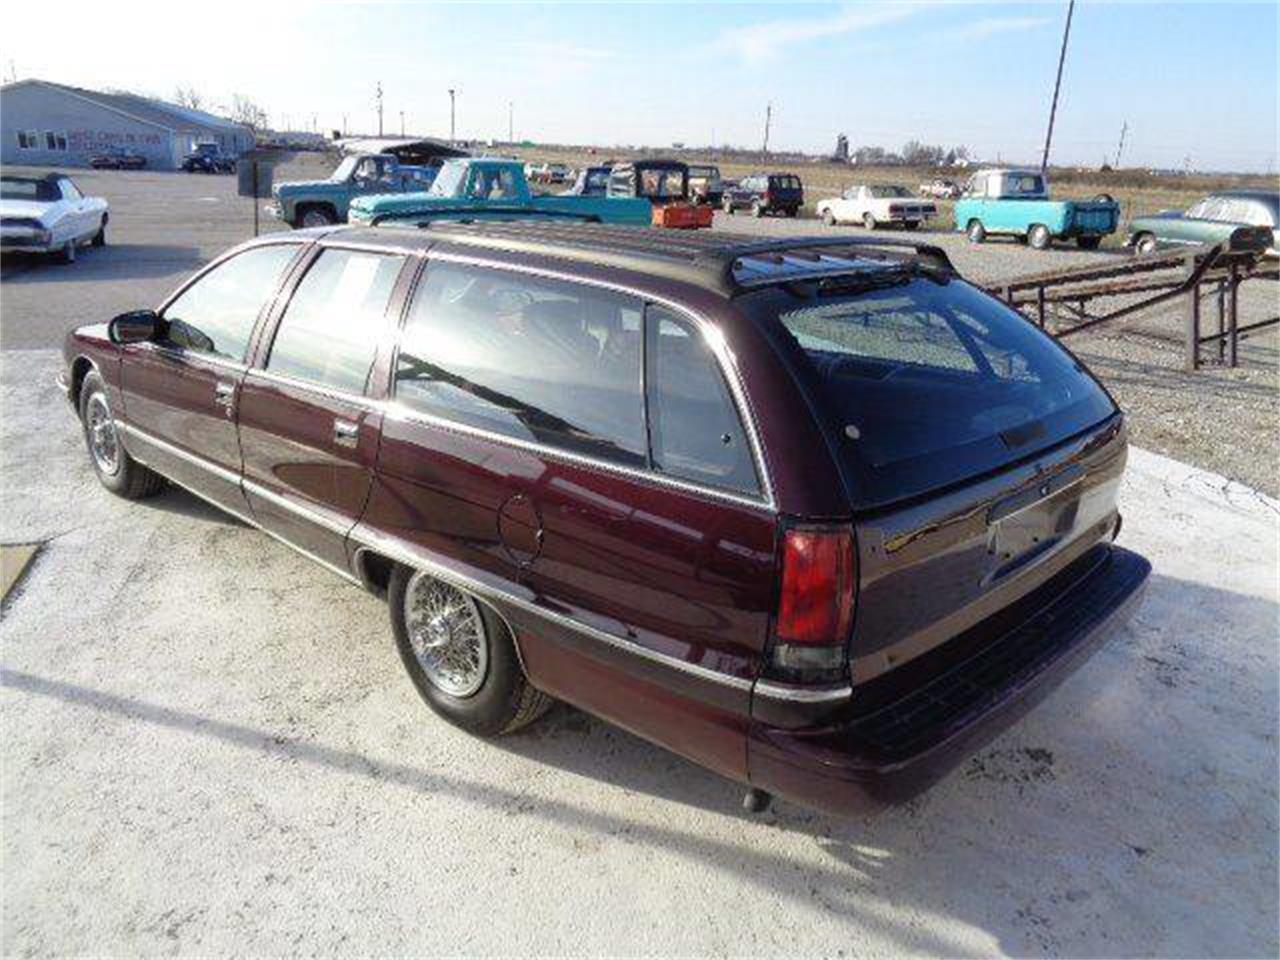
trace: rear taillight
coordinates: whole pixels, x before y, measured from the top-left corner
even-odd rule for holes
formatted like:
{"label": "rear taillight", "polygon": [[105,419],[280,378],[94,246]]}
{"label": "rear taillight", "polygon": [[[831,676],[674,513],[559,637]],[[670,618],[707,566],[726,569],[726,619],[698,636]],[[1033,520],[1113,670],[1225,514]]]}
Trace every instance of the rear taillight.
{"label": "rear taillight", "polygon": [[770,190],[763,191],[762,200],[767,204],[772,202],[772,196]]}
{"label": "rear taillight", "polygon": [[856,581],[856,556],[852,531],[847,528],[794,528],[784,532],[782,554],[782,574],[773,650],[773,665],[794,679],[821,679],[830,672],[843,670],[846,663],[848,638],[853,622]]}
{"label": "rear taillight", "polygon": [[902,213],[903,208],[899,205],[890,205],[889,209],[890,215],[898,215]]}

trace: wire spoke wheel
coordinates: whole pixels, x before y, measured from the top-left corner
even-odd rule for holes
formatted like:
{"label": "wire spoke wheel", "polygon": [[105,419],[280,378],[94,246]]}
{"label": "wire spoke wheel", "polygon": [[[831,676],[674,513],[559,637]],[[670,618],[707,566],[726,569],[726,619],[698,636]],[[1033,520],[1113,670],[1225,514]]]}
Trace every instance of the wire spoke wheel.
{"label": "wire spoke wheel", "polygon": [[444,693],[457,698],[473,696],[483,685],[489,667],[489,640],[483,618],[475,601],[458,589],[423,572],[418,572],[411,577],[405,591],[403,612],[409,640],[416,659],[429,681]]}
{"label": "wire spoke wheel", "polygon": [[90,398],[87,405],[86,431],[91,454],[100,471],[108,475],[113,475],[119,470],[119,443],[117,430],[104,396],[100,393],[95,393]]}

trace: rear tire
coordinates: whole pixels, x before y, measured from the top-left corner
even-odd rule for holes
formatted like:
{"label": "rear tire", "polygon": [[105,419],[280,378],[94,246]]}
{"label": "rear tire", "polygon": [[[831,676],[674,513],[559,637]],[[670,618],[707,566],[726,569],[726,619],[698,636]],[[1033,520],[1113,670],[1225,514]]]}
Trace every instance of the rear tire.
{"label": "rear tire", "polygon": [[904,229],[908,231],[916,231],[920,226],[920,221],[904,221]]}
{"label": "rear tire", "polygon": [[967,226],[966,233],[968,238],[971,243],[978,244],[984,243],[987,235],[983,225],[978,219],[972,219]]}
{"label": "rear tire", "polygon": [[124,447],[107,398],[104,384],[97,372],[90,372],[85,377],[80,390],[79,409],[82,426],[92,466],[99,480],[106,489],[126,499],[135,500],[151,497],[163,490],[167,482],[164,477],[133,459]]}
{"label": "rear tire", "polygon": [[823,212],[822,217],[823,221],[828,227],[832,227],[836,226],[837,222],[836,218],[833,212],[828,208]]}
{"label": "rear tire", "polygon": [[721,207],[724,212],[731,216],[735,214],[735,209],[731,200],[727,197],[722,200]]}
{"label": "rear tire", "polygon": [[389,611],[398,652],[420,696],[437,715],[470,732],[484,737],[511,733],[541,716],[555,701],[532,686],[524,675],[512,637],[504,621],[482,601],[445,582],[398,564],[392,572],[388,590]]}
{"label": "rear tire", "polygon": [[762,218],[766,213],[764,206],[759,201],[755,201],[752,205],[751,210],[753,217],[758,218]]}
{"label": "rear tire", "polygon": [[1137,238],[1134,244],[1135,253],[1140,256],[1148,256],[1154,254],[1158,248],[1158,242],[1155,236],[1149,233],[1144,233]]}
{"label": "rear tire", "polygon": [[1027,242],[1032,248],[1040,251],[1047,250],[1051,246],[1052,236],[1048,228],[1042,224],[1034,224],[1030,228],[1027,234]]}

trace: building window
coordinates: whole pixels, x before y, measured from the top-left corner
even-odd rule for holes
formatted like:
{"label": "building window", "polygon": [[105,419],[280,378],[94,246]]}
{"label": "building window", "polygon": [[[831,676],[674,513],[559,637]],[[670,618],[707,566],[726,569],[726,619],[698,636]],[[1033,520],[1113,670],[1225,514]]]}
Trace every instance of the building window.
{"label": "building window", "polygon": [[34,150],[39,149],[39,141],[38,132],[34,130],[28,131],[17,131],[19,149]]}
{"label": "building window", "polygon": [[67,139],[65,133],[59,133],[52,131],[45,131],[45,144],[47,150],[63,152],[67,151]]}

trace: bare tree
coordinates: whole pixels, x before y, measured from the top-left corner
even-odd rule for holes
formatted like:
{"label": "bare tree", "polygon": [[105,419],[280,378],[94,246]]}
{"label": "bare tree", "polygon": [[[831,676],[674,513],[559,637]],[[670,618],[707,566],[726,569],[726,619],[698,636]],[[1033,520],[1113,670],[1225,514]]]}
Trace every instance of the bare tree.
{"label": "bare tree", "polygon": [[200,110],[205,102],[203,96],[193,87],[185,87],[179,86],[175,88],[174,101],[180,106],[196,110]]}
{"label": "bare tree", "polygon": [[230,111],[231,119],[255,129],[268,127],[268,116],[265,110],[246,95],[235,93],[233,97]]}

